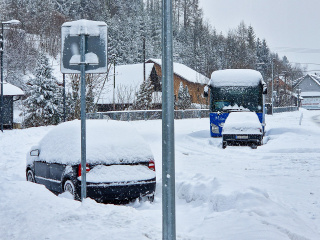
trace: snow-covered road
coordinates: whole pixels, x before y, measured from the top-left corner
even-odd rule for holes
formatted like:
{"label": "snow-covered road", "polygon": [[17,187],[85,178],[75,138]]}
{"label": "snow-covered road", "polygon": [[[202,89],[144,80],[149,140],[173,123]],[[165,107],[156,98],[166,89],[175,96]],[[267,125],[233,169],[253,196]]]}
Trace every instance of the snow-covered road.
{"label": "snow-covered road", "polygon": [[[221,148],[221,138],[211,138],[209,134],[209,119],[175,120],[177,239],[226,239],[230,240],[267,239],[316,240],[320,239],[320,150],[319,146],[320,128],[315,121],[320,112],[300,110],[300,112],[282,113],[267,117],[267,131],[264,141],[264,145],[255,150],[248,147],[233,147]],[[150,145],[156,160],[157,180],[157,189],[155,202],[151,204],[147,202],[142,203],[136,202],[125,206],[103,205],[88,199],[82,203],[71,200],[62,196],[56,196],[42,186],[25,181],[25,156],[30,147],[38,142],[53,126],[10,131],[0,134],[0,239],[37,239],[138,239],[161,239],[162,222],[161,201],[161,120],[131,122]],[[303,113],[302,125],[299,125],[301,113]]]}

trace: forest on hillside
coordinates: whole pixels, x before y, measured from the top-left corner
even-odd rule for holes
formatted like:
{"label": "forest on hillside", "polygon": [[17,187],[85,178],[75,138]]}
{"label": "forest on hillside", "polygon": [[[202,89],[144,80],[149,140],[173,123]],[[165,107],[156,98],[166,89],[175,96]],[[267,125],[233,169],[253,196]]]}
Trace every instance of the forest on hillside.
{"label": "forest on hillside", "polygon": [[[2,20],[17,19],[21,21],[21,26],[12,26],[9,30],[5,30],[4,74],[6,80],[19,86],[25,88],[24,76],[34,71],[36,61],[41,51],[56,57],[60,52],[61,25],[65,22],[81,19],[97,20],[106,22],[108,26],[108,55],[116,54],[117,64],[143,63],[143,38],[146,42],[146,58],[161,58],[161,0],[1,0],[0,12]],[[276,53],[270,52],[266,39],[260,39],[255,33],[254,29],[242,22],[234,29],[230,29],[226,36],[214,28],[214,23],[210,24],[204,20],[202,10],[199,6],[199,0],[173,0],[173,25],[174,61],[184,64],[209,77],[214,70],[233,68],[248,68],[260,70],[265,80],[271,79],[271,62],[273,58],[275,74],[286,73],[290,80],[296,79],[302,75],[303,69],[298,65],[292,65],[286,57],[280,59]]]}
{"label": "forest on hillside", "polygon": [[[62,102],[63,90],[55,76],[49,62],[50,58],[60,59],[61,43],[61,25],[65,22],[83,19],[102,21],[106,22],[108,26],[108,56],[115,56],[116,65],[142,63],[144,59],[144,41],[146,58],[161,58],[161,37],[162,19],[161,12],[162,0],[0,0],[0,7],[1,21],[16,19],[20,21],[19,25],[3,25],[4,29],[3,74],[4,80],[23,89],[27,95],[23,103],[24,127],[57,124],[62,121],[65,115],[62,111],[64,106]],[[230,29],[225,35],[214,27],[214,23],[208,23],[204,19],[202,10],[199,6],[199,0],[172,0],[173,8],[173,43],[174,61],[185,65],[209,77],[213,71],[221,69],[240,68],[256,69],[260,71],[271,90],[272,68],[275,77],[284,76],[284,82],[281,87],[280,80],[275,81],[277,96],[276,102],[278,107],[294,104],[291,90],[293,81],[303,75],[304,69],[298,65],[292,65],[286,57],[280,58],[277,54],[270,51],[266,39],[261,39],[255,33],[253,27],[242,22],[234,29]],[[79,76],[75,74],[67,74],[70,86],[66,96],[67,120],[79,118],[80,114],[80,105]],[[86,94],[87,112],[96,112],[97,101],[95,97],[102,87],[101,83],[106,77],[86,74]],[[138,103],[144,99],[144,93],[148,86],[140,86],[140,93],[136,93],[136,101],[134,109],[149,109],[150,105],[141,107]],[[271,102],[271,91],[269,91],[266,101]],[[189,106],[179,106],[184,109]]]}

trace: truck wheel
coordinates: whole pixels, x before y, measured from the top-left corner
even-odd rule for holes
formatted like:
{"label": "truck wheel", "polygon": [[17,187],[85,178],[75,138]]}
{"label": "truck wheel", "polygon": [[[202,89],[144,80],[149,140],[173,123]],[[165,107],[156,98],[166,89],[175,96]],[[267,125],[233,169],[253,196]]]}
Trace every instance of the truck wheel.
{"label": "truck wheel", "polygon": [[257,149],[257,144],[255,143],[254,142],[251,146],[252,149]]}
{"label": "truck wheel", "polygon": [[222,147],[224,150],[227,146],[227,142],[223,142],[222,145]]}

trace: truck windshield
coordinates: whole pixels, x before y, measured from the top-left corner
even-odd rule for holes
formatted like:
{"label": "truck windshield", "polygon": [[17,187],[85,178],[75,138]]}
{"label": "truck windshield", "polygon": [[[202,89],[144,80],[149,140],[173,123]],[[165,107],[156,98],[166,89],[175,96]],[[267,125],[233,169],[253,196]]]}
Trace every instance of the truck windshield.
{"label": "truck windshield", "polygon": [[260,86],[240,87],[230,87],[224,86],[226,87],[212,87],[211,91],[210,100],[211,104],[210,105],[212,112],[221,111],[226,111],[224,107],[232,106],[230,107],[236,106],[240,107],[256,112],[262,112],[262,94]]}

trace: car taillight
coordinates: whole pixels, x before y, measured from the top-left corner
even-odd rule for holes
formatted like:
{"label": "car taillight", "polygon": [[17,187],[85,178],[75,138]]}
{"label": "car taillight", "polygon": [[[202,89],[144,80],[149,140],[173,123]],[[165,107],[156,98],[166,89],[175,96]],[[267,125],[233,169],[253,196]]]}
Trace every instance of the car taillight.
{"label": "car taillight", "polygon": [[[81,164],[79,164],[78,169],[78,175],[80,178],[81,174]],[[89,164],[87,162],[86,164],[86,172],[88,173],[90,170]]]}
{"label": "car taillight", "polygon": [[155,171],[155,164],[154,160],[150,160],[148,165],[149,169]]}

